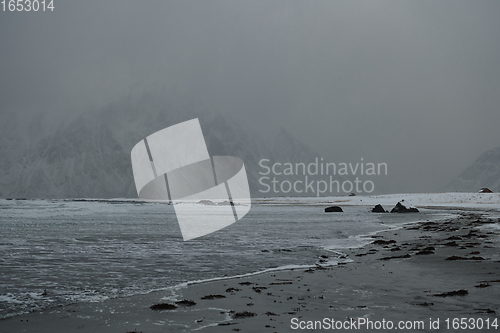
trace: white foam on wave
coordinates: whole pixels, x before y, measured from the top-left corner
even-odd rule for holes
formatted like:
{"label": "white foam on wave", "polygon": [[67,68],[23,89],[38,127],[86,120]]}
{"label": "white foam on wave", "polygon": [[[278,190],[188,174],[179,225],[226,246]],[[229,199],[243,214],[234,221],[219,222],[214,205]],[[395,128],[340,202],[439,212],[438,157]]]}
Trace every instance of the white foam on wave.
{"label": "white foam on wave", "polygon": [[24,302],[17,299],[12,295],[0,295],[0,302],[12,303],[17,304],[23,304]]}

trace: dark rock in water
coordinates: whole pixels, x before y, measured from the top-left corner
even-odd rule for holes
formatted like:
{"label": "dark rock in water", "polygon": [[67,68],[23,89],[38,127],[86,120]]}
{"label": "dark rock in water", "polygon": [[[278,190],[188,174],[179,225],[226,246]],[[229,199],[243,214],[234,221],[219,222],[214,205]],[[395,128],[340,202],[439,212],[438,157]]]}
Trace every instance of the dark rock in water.
{"label": "dark rock in water", "polygon": [[180,300],[182,301],[177,301],[175,302],[176,304],[181,306],[188,307],[196,305],[196,302],[195,302],[191,300]]}
{"label": "dark rock in water", "polygon": [[325,212],[343,212],[342,208],[338,206],[333,206],[325,208]]}
{"label": "dark rock in water", "polygon": [[384,260],[399,259],[404,259],[411,258],[411,255],[407,254],[399,256],[383,257],[378,259],[380,260]]}
{"label": "dark rock in water", "polygon": [[445,259],[446,260],[485,260],[485,258],[478,256],[467,257],[457,256],[453,255]]}
{"label": "dark rock in water", "polygon": [[233,314],[232,317],[235,319],[239,319],[249,317],[257,316],[257,314],[255,313],[250,312],[246,311],[242,311],[244,312],[238,312]]}
{"label": "dark rock in water", "polygon": [[415,255],[427,255],[434,254],[435,252],[431,250],[426,249],[422,249],[424,250],[421,250],[415,253]]}
{"label": "dark rock in water", "polygon": [[356,196],[356,194],[352,192],[348,195],[351,196]]}
{"label": "dark rock in water", "polygon": [[396,204],[396,205],[391,211],[391,213],[417,213],[420,211],[416,208],[412,207],[408,208],[404,205],[403,206],[402,201],[401,201]]}
{"label": "dark rock in water", "polygon": [[488,188],[483,188],[478,192],[481,193],[493,193],[493,191]]}
{"label": "dark rock in water", "polygon": [[474,286],[477,288],[484,288],[492,286],[488,283],[481,283],[481,284]]}
{"label": "dark rock in water", "polygon": [[433,296],[440,297],[457,296],[465,296],[469,293],[468,292],[467,290],[460,289],[462,290],[459,290],[448,292],[437,294],[431,295]]}
{"label": "dark rock in water", "polygon": [[177,308],[177,306],[173,304],[167,303],[160,303],[158,304],[157,304],[150,306],[150,309],[154,311],[169,310],[173,310]]}
{"label": "dark rock in water", "polygon": [[424,302],[422,303],[416,303],[416,305],[423,306],[430,306],[435,304],[433,303]]}
{"label": "dark rock in water", "polygon": [[372,210],[372,212],[377,213],[386,213],[387,211],[379,204],[377,204]]}
{"label": "dark rock in water", "polygon": [[226,296],[218,294],[209,294],[211,295],[206,295],[200,298],[203,300],[212,300],[217,299],[226,298]]}
{"label": "dark rock in water", "polygon": [[396,241],[394,240],[388,240],[378,239],[380,240],[375,240],[375,241],[371,243],[377,245],[387,245],[396,243]]}

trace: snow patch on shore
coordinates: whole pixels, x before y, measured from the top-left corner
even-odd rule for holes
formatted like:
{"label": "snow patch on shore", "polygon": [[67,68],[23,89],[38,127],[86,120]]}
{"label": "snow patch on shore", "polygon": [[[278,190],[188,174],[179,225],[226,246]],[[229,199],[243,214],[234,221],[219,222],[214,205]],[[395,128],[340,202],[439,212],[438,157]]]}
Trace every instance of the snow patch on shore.
{"label": "snow patch on shore", "polygon": [[389,210],[396,205],[396,203],[402,200],[406,203],[411,203],[412,206],[419,207],[430,207],[439,208],[443,207],[456,208],[485,209],[489,209],[500,210],[500,193],[426,193],[394,194],[371,196],[351,196],[317,197],[289,197],[259,198],[253,199],[253,204],[272,205],[327,205],[332,204],[348,206],[374,206],[380,203],[385,209]]}

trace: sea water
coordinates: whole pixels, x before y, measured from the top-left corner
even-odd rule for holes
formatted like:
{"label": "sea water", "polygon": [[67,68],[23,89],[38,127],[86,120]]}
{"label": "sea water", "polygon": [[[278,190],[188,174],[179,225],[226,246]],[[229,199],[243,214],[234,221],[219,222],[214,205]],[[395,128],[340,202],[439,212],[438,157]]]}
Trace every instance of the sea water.
{"label": "sea water", "polygon": [[316,264],[319,258],[335,258],[342,249],[361,246],[368,241],[364,235],[413,221],[435,219],[443,215],[433,212],[414,214],[375,214],[370,212],[370,207],[346,206],[343,213],[324,213],[324,206],[310,205],[254,205],[243,219],[220,231],[186,242],[182,238],[173,206],[159,203],[146,203],[122,200],[73,201],[68,200],[0,200],[0,318],[50,307],[79,302],[94,302],[116,297],[145,293],[190,281],[245,274],[283,266]]}

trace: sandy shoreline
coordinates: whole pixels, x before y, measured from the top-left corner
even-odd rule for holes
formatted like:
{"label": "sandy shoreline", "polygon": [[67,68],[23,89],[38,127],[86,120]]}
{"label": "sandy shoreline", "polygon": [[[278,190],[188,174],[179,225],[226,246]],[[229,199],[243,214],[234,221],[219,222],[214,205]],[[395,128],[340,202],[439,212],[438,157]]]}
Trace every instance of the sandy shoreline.
{"label": "sandy shoreline", "polygon": [[[342,251],[354,262],[331,267],[318,267],[266,273],[248,277],[228,279],[192,285],[182,288],[95,303],[77,304],[14,317],[0,321],[0,332],[144,332],[189,332],[195,330],[206,332],[296,332],[292,327],[316,327],[305,331],[329,330],[324,318],[348,325],[363,318],[376,326],[384,320],[398,325],[400,321],[423,322],[424,328],[417,331],[446,331],[446,318],[473,318],[475,323],[480,318],[491,323],[500,315],[500,275],[499,230],[486,228],[492,221],[476,213],[463,213],[461,217],[446,221],[417,223],[400,229],[385,231],[375,236],[375,242],[360,249]],[[154,311],[149,307],[160,302],[175,305],[177,309]],[[371,332],[370,326],[356,325],[350,330]],[[439,318],[439,329],[431,329],[430,318],[435,322]],[[194,301],[195,305],[174,302],[183,300]],[[495,329],[469,330],[467,332],[487,332]],[[317,258],[325,261],[333,258]]]}

